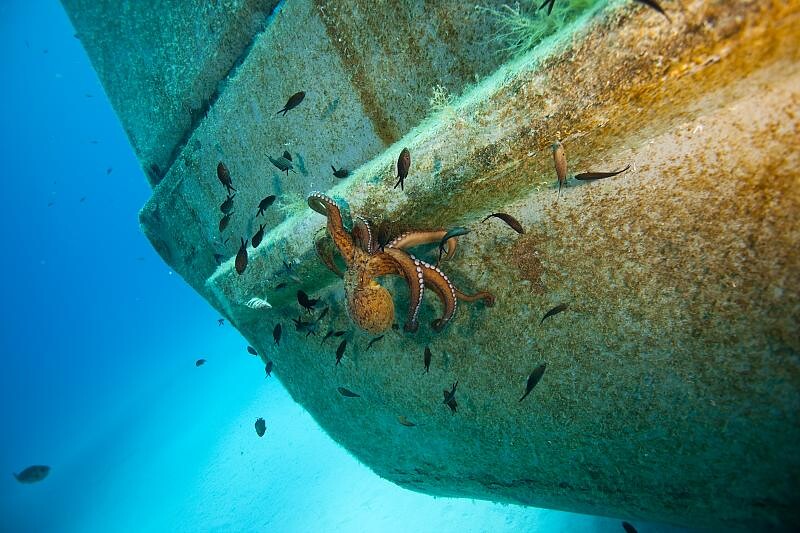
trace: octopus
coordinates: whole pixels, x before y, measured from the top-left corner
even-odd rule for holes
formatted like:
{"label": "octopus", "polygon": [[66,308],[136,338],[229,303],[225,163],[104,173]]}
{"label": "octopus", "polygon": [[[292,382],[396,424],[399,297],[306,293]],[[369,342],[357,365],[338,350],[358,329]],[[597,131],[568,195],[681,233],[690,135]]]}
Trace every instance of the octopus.
{"label": "octopus", "polygon": [[[325,265],[335,273],[343,277],[346,308],[351,319],[361,328],[374,334],[389,329],[394,321],[394,304],[390,292],[376,281],[379,276],[393,275],[402,276],[410,289],[410,302],[404,330],[408,332],[417,332],[420,309],[426,289],[432,290],[440,300],[444,308],[442,316],[432,322],[433,329],[439,332],[454,318],[458,300],[469,302],[482,300],[487,307],[494,305],[494,295],[483,290],[474,294],[466,294],[457,289],[440,268],[418,258],[408,251],[412,247],[440,242],[447,230],[415,231],[403,233],[382,247],[374,240],[369,223],[363,217],[355,216],[349,231],[345,226],[340,208],[333,199],[319,192],[313,192],[308,198],[308,204],[315,211],[327,217],[327,231],[346,266],[344,274],[339,271],[331,257],[321,256]],[[455,252],[456,238],[447,240],[445,258],[450,259]]]}

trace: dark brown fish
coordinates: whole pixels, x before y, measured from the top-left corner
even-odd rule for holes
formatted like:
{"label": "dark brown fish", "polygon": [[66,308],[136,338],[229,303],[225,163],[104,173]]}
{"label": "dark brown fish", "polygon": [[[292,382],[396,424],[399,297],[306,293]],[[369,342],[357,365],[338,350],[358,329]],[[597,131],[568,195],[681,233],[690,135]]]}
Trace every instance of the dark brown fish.
{"label": "dark brown fish", "polygon": [[567,162],[564,148],[562,144],[558,141],[552,145],[553,156],[555,168],[559,182],[558,197],[560,197],[561,188],[566,183],[567,175]]}
{"label": "dark brown fish", "polygon": [[232,180],[229,173],[228,169],[223,162],[219,162],[217,168],[217,175],[220,182],[225,187],[228,194],[235,190],[232,185]]}
{"label": "dark brown fish", "polygon": [[308,312],[312,312],[314,307],[319,301],[319,299],[310,299],[306,293],[301,290],[297,290],[297,299],[299,304]]}
{"label": "dark brown fish", "polygon": [[265,210],[270,207],[277,197],[274,195],[269,195],[260,202],[258,206],[257,216],[264,215]]}
{"label": "dark brown fish", "polygon": [[111,168],[113,167],[108,167],[106,172],[108,176],[109,175],[111,174],[113,169]]}
{"label": "dark brown fish", "polygon": [[333,169],[333,174],[336,178],[343,179],[348,177],[350,173],[347,169],[343,168],[338,169],[338,170],[332,165],[331,164],[332,171]]}
{"label": "dark brown fish", "polygon": [[285,171],[288,176],[289,171],[295,172],[293,168],[292,162],[283,157],[282,156],[276,159],[269,156],[267,157],[275,167],[281,171]]}
{"label": "dark brown fish", "polygon": [[282,155],[283,158],[289,161],[292,161],[292,157],[289,151],[284,151]]}
{"label": "dark brown fish", "polygon": [[342,330],[332,333],[336,337],[340,337],[346,333],[346,331]]}
{"label": "dark brown fish", "polygon": [[234,200],[235,194],[233,195],[228,195],[227,197],[220,206],[220,211],[225,215],[229,214],[232,210],[234,206]]}
{"label": "dark brown fish", "polygon": [[248,345],[247,348],[248,353],[249,353],[252,355],[257,356],[258,354],[254,347]]}
{"label": "dark brown fish", "polygon": [[428,346],[426,346],[424,352],[424,363],[425,373],[429,373],[429,367],[431,362],[432,356],[432,354]]}
{"label": "dark brown fish", "polygon": [[266,362],[265,369],[265,378],[267,377],[271,377],[271,373],[273,366],[273,362],[270,360]]}
{"label": "dark brown fish", "polygon": [[237,253],[235,260],[235,267],[236,271],[239,275],[243,274],[247,266],[248,262],[247,245],[247,241],[241,238],[241,245]]}
{"label": "dark brown fish", "polygon": [[225,320],[224,318],[219,318],[218,321],[218,325],[223,327]]}
{"label": "dark brown fish", "polygon": [[298,106],[303,100],[305,96],[305,92],[303,90],[292,95],[288,100],[286,104],[282,109],[277,112],[277,114],[283,113],[284,117],[288,111]]}
{"label": "dark brown fish", "polygon": [[590,172],[578,174],[573,177],[578,180],[592,180],[603,179],[615,176],[624,172],[630,169],[630,164],[623,169],[619,171],[611,172]]}
{"label": "dark brown fish", "polygon": [[568,309],[568,304],[564,303],[558,305],[546,312],[546,313],[541,320],[540,325],[544,322],[544,320],[548,318],[564,311]]}
{"label": "dark brown fish", "polygon": [[399,423],[407,427],[414,427],[417,425],[416,424],[408,420],[405,416],[399,414],[398,419]]}
{"label": "dark brown fish", "polygon": [[526,398],[543,376],[546,368],[546,362],[538,367],[529,375],[526,386],[526,390],[522,397],[518,400],[521,402]]}
{"label": "dark brown fish", "polygon": [[205,364],[206,360],[204,359],[197,359],[195,363],[196,367],[199,367]]}
{"label": "dark brown fish", "polygon": [[367,351],[371,348],[373,344],[383,339],[384,337],[384,335],[380,335],[380,336],[374,338],[369,342],[365,351]]}
{"label": "dark brown fish", "polygon": [[302,332],[306,332],[306,338],[310,335],[316,335],[318,328],[318,323],[312,320],[308,321],[303,320],[300,316],[296,319],[292,319],[295,325],[297,331]]}
{"label": "dark brown fish", "polygon": [[328,307],[325,307],[316,320],[318,322],[322,320],[328,313],[330,309],[329,305]]}
{"label": "dark brown fish", "polygon": [[636,528],[631,524],[629,522],[623,521],[622,526],[626,532],[627,533],[638,533]]}
{"label": "dark brown fish", "polygon": [[265,420],[262,418],[258,418],[255,423],[255,429],[259,437],[263,437],[264,433],[265,435],[266,427]]}
{"label": "dark brown fish", "polygon": [[13,473],[13,475],[18,482],[28,484],[39,482],[43,480],[48,476],[51,467],[44,465],[34,465],[26,468],[19,473]]}
{"label": "dark brown fish", "polygon": [[454,415],[457,410],[457,403],[455,397],[456,390],[458,385],[458,380],[452,386],[450,391],[446,390],[443,391],[444,395],[444,399],[443,403],[448,406],[451,410]]}
{"label": "dark brown fish", "polygon": [[671,19],[661,6],[657,2],[653,0],[634,0],[636,1],[647,6],[648,6],[663,15],[671,23]]}
{"label": "dark brown fish", "polygon": [[341,395],[346,397],[355,398],[360,397],[360,395],[346,388],[342,387],[338,387],[337,390]]}
{"label": "dark brown fish", "polygon": [[445,251],[445,245],[448,240],[452,238],[462,236],[471,233],[469,229],[465,227],[456,227],[449,230],[443,237],[440,241],[439,246],[439,257],[437,263],[440,261],[442,256]]}
{"label": "dark brown fish", "polygon": [[521,224],[512,216],[506,213],[492,213],[483,219],[482,222],[484,222],[490,218],[493,217],[497,218],[503,221],[510,227],[515,231],[520,234],[524,234],[525,231]]}
{"label": "dark brown fish", "polygon": [[408,175],[411,163],[410,154],[409,150],[405,147],[401,152],[397,162],[397,168],[398,180],[394,187],[395,188],[399,185],[402,191],[404,186],[404,181]]}
{"label": "dark brown fish", "polygon": [[260,224],[259,230],[256,232],[252,238],[252,247],[254,248],[258,247],[262,240],[263,239],[265,224]]}
{"label": "dark brown fish", "polygon": [[336,351],[336,364],[337,366],[340,362],[341,358],[342,358],[346,348],[347,340],[345,339],[346,340],[342,340]]}
{"label": "dark brown fish", "polygon": [[537,11],[540,10],[546,6],[548,6],[547,15],[550,15],[554,6],[555,0],[544,0],[544,1],[537,9]]}
{"label": "dark brown fish", "polygon": [[334,334],[334,332],[333,330],[329,330],[322,340],[321,343],[321,344],[325,344],[323,343]]}
{"label": "dark brown fish", "polygon": [[280,343],[281,334],[282,328],[280,323],[277,323],[273,330],[273,335],[274,343],[277,345],[281,344]]}
{"label": "dark brown fish", "polygon": [[232,213],[225,214],[220,221],[218,226],[219,230],[220,233],[224,231],[227,227],[228,226],[231,219],[233,213],[231,212]]}

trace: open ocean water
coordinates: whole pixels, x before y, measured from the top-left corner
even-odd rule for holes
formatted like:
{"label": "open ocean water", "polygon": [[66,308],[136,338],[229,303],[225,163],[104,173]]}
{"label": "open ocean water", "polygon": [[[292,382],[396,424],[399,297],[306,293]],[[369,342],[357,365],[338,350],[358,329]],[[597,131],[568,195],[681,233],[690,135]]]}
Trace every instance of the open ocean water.
{"label": "open ocean water", "polygon": [[[612,532],[623,531],[620,520],[464,499],[436,498],[402,489],[372,473],[326,435],[274,378],[264,379],[262,362],[246,353],[247,344],[229,324],[217,325],[218,314],[160,259],[139,230],[137,213],[151,192],[126,137],[60,4],[56,0],[6,1],[0,3],[3,80],[0,101],[3,176],[2,241],[3,314],[0,323],[0,477],[0,530],[8,532],[193,532],[202,531],[337,532]],[[11,475],[34,463],[52,467],[48,477],[38,484],[21,484]],[[257,438],[252,422],[263,415],[268,423],[265,438]],[[673,527],[636,524],[641,532],[678,531]],[[196,368],[198,357],[208,361]]]}

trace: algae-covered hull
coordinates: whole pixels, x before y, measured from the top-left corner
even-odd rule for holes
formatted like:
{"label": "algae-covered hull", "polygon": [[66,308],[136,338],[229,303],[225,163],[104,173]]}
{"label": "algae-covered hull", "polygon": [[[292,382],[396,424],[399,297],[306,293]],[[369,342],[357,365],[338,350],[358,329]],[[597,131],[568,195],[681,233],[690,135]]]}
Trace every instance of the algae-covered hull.
{"label": "algae-covered hull", "polygon": [[[800,1],[667,2],[669,18],[634,2],[600,2],[538,47],[501,65],[484,55],[501,48],[484,38],[503,2],[478,10],[461,2],[348,2],[297,1],[281,4],[245,51],[206,114],[190,131],[141,214],[142,228],[164,259],[232,322],[273,368],[284,385],[328,433],[381,476],[414,490],[711,528],[800,529],[800,459],[795,451],[800,438],[800,17]],[[397,275],[378,279],[394,297],[397,327],[378,340],[353,325],[345,308],[342,281],[326,269],[315,248],[326,218],[306,206],[306,196],[314,189],[345,200],[351,212],[390,232],[466,226],[454,256],[438,265],[462,291],[490,290],[496,305],[460,302],[453,320],[439,334],[429,325],[442,311],[432,290],[423,299],[418,332],[402,331],[410,292]],[[616,177],[596,181],[568,180],[559,195],[551,147],[556,140],[563,144],[570,174],[631,168]],[[227,230],[219,232],[219,204],[227,198],[215,172],[219,160],[229,165],[240,207]],[[265,221],[269,229],[241,275],[233,267],[235,250]],[[419,104],[445,83],[461,97],[436,101],[436,111],[425,118]],[[395,187],[397,158],[404,146],[411,152],[411,169],[402,189]],[[278,156],[286,149],[298,170],[282,176],[266,156]],[[520,235],[498,219],[481,220],[493,211],[513,214],[526,230]],[[299,307],[294,294],[299,289],[321,300],[312,316]],[[258,201],[271,192],[279,197],[271,213],[255,222]],[[326,332],[342,330],[348,342],[338,365],[335,351],[341,340],[322,342]],[[544,363],[547,370],[528,397],[521,401],[529,374]],[[284,117],[274,114],[300,88],[307,98]],[[86,46],[94,59],[116,44],[98,38]],[[442,398],[456,380],[458,408],[454,413]],[[326,172],[331,163],[353,170],[343,181]],[[311,323],[325,305],[331,308],[323,319],[297,331],[292,319]],[[65,1],[79,31],[82,23],[79,2]],[[253,309],[245,304],[255,297],[269,300],[271,309]],[[436,262],[436,247],[414,250],[425,261]],[[563,302],[568,308],[540,323],[545,312]],[[252,91],[267,72],[271,81],[263,92]],[[284,330],[279,346],[272,338],[277,323]],[[432,354],[429,373],[423,366],[426,346]],[[139,126],[121,111],[130,132]],[[412,36],[420,41],[417,46],[397,43]],[[339,386],[360,396],[342,397]]]}

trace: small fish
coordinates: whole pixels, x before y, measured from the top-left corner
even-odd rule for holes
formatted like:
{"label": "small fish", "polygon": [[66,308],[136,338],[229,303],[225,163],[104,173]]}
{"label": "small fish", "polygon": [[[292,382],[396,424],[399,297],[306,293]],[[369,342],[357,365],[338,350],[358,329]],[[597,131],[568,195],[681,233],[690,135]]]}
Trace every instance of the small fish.
{"label": "small fish", "polygon": [[86,199],[86,196],[82,196],[84,197],[81,197],[79,201],[81,202],[79,203],[84,203]]}
{"label": "small fish", "polygon": [[342,396],[346,397],[355,398],[360,397],[360,395],[346,388],[342,387],[338,387],[337,390]]}
{"label": "small fish", "polygon": [[669,22],[671,22],[671,19],[661,6],[657,2],[653,0],[634,0],[636,1],[647,6],[648,6],[661,14],[666,17]]}
{"label": "small fish", "polygon": [[289,171],[295,172],[293,168],[292,162],[281,156],[275,159],[268,155],[268,159],[269,159],[273,165],[281,171],[285,171],[288,177]]}
{"label": "small fish", "polygon": [[564,303],[558,305],[546,312],[546,313],[541,320],[540,325],[544,322],[544,320],[548,318],[564,311],[568,309],[568,304]]}
{"label": "small fish", "polygon": [[273,335],[274,343],[279,346],[281,335],[282,327],[280,323],[277,323],[273,330]]}
{"label": "small fish", "polygon": [[607,178],[615,176],[624,172],[630,169],[630,164],[623,169],[619,171],[611,172],[590,172],[578,174],[573,177],[578,180],[594,180]]}
{"label": "small fish", "polygon": [[312,334],[316,335],[317,327],[316,322],[312,321],[304,321],[301,316],[296,319],[292,319],[295,324],[296,330],[302,332],[306,332],[306,337]]}
{"label": "small fish", "polygon": [[262,240],[263,239],[265,224],[260,224],[259,230],[256,232],[252,238],[252,247],[254,248],[258,247]]}
{"label": "small fish", "polygon": [[552,146],[554,164],[559,183],[558,197],[560,198],[561,187],[566,183],[567,175],[567,162],[564,148],[562,144],[557,141]]}
{"label": "small fish", "polygon": [[458,385],[458,381],[453,383],[450,391],[444,390],[444,399],[443,403],[448,406],[451,410],[454,415],[457,410],[457,403],[455,397],[456,390]]}
{"label": "small fish", "polygon": [[224,258],[224,256],[223,255],[218,253],[214,253],[214,259],[217,265],[220,265]]}
{"label": "small fish", "polygon": [[233,195],[228,195],[227,197],[220,206],[220,210],[223,214],[228,215],[232,210],[234,206],[234,200],[235,194]]}
{"label": "small fish", "polygon": [[527,380],[526,389],[525,393],[523,395],[519,400],[520,403],[526,398],[543,376],[546,368],[546,363],[536,368],[529,376]]}
{"label": "small fish", "polygon": [[50,470],[50,466],[40,465],[35,465],[33,466],[29,466],[19,473],[13,473],[13,475],[18,482],[28,484],[39,482],[45,479],[48,475]]}
{"label": "small fish", "polygon": [[247,348],[248,353],[249,353],[252,355],[257,356],[258,354],[254,347],[248,345]]}
{"label": "small fish", "polygon": [[503,221],[510,227],[515,231],[520,234],[524,234],[525,231],[521,224],[512,216],[506,213],[492,213],[483,219],[482,222],[484,222],[490,218],[493,217],[497,218]]}
{"label": "small fish", "polygon": [[424,364],[425,372],[423,373],[428,373],[432,357],[432,354],[428,346],[426,346],[424,352]]}
{"label": "small fish", "polygon": [[220,221],[219,224],[218,228],[220,233],[224,231],[227,227],[228,226],[231,219],[231,217],[233,213],[231,212],[232,213],[225,214]]}
{"label": "small fish", "polygon": [[248,263],[247,244],[247,240],[241,239],[241,245],[237,253],[235,260],[235,267],[236,271],[239,275],[243,274],[246,268]]}
{"label": "small fish", "polygon": [[271,377],[271,373],[273,366],[273,362],[270,360],[266,362],[265,369],[265,378],[267,377]]}
{"label": "small fish", "polygon": [[332,333],[336,337],[340,337],[346,333],[346,331],[342,330]]}
{"label": "small fish", "polygon": [[381,335],[373,339],[369,342],[365,351],[367,351],[371,348],[373,344],[383,339],[385,335]]}
{"label": "small fish", "polygon": [[409,427],[414,427],[417,425],[416,424],[408,420],[405,416],[399,414],[398,419],[399,423],[404,426]]}
{"label": "small fish", "polygon": [[224,318],[220,318],[216,321],[218,321],[218,326],[223,326],[225,321],[225,319]]}
{"label": "small fish", "polygon": [[264,215],[265,210],[271,206],[276,199],[276,195],[270,195],[261,200],[258,206],[258,211],[256,216]]}
{"label": "small fish", "polygon": [[332,171],[333,169],[333,174],[336,178],[343,179],[348,177],[350,173],[347,169],[343,168],[338,169],[338,170],[332,165],[331,164]]}
{"label": "small fish", "polygon": [[111,168],[113,167],[108,167],[106,172],[108,176],[109,175],[111,174],[113,169]]}
{"label": "small fish", "polygon": [[336,351],[336,365],[338,365],[344,353],[346,348],[347,340],[345,339],[346,340],[342,340]]}
{"label": "small fish", "polygon": [[319,301],[319,299],[310,299],[306,293],[301,290],[297,290],[297,299],[300,306],[304,308],[308,312],[313,312],[313,308]]}
{"label": "small fish", "polygon": [[255,423],[255,429],[259,437],[263,437],[265,433],[266,429],[266,424],[264,419],[262,418],[258,418]]}
{"label": "small fish", "polygon": [[274,290],[279,290],[284,288],[288,285],[287,284],[286,282],[279,282],[274,288]]}
{"label": "small fish", "polygon": [[404,181],[408,174],[410,167],[411,162],[409,149],[404,148],[401,152],[397,162],[397,166],[398,180],[394,187],[395,189],[399,185],[402,191],[404,186]]}
{"label": "small fish", "polygon": [[627,533],[638,533],[636,528],[631,524],[629,522],[623,521],[622,526],[626,532]]}
{"label": "small fish", "polygon": [[452,238],[462,236],[470,233],[470,229],[463,227],[456,227],[451,229],[444,235],[439,244],[439,262],[442,256],[445,251],[445,245],[448,240]]}
{"label": "small fish", "polygon": [[47,206],[48,208],[53,206],[56,203],[53,201],[49,201],[51,202],[48,202]]}
{"label": "small fish", "polygon": [[199,367],[206,363],[206,360],[204,359],[197,359],[195,363],[196,367]]}
{"label": "small fish", "polygon": [[222,185],[226,188],[226,192],[230,194],[230,192],[235,190],[232,185],[232,180],[229,173],[228,169],[223,162],[219,162],[217,168],[217,174],[218,178]]}
{"label": "small fish", "polygon": [[292,161],[292,158],[291,153],[285,150],[282,155],[283,158],[289,161]]}
{"label": "small fish", "polygon": [[277,114],[283,113],[284,117],[288,111],[298,106],[303,100],[305,96],[305,92],[303,90],[292,95],[288,100],[286,104],[282,109],[277,112]]}
{"label": "small fish", "polygon": [[324,337],[321,342],[321,344],[325,344],[323,343],[334,334],[334,332],[333,330],[329,330]]}
{"label": "small fish", "polygon": [[548,6],[547,15],[549,16],[554,6],[555,0],[544,0],[544,2],[537,9],[537,11],[542,9],[543,7]]}

